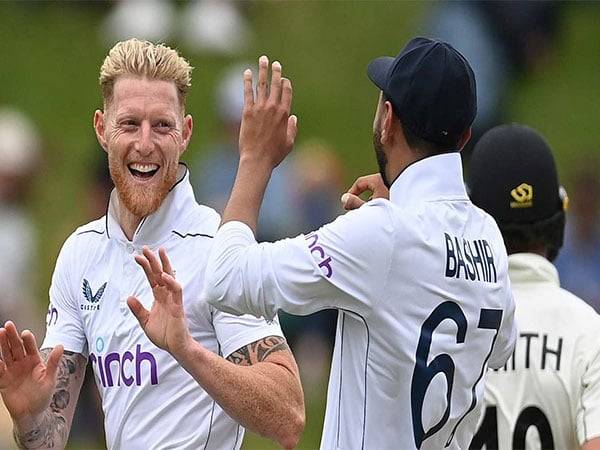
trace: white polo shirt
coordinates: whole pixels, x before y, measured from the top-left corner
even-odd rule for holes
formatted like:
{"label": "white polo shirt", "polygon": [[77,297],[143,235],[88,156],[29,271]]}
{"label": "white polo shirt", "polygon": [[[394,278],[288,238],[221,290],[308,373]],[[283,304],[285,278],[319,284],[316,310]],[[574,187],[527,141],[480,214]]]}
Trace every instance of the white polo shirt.
{"label": "white polo shirt", "polygon": [[592,307],[559,286],[558,270],[546,259],[536,254],[522,253],[509,256],[509,272],[516,303],[516,315],[519,331],[515,351],[502,369],[488,372],[485,397],[486,411],[472,448],[482,448],[513,449],[576,449],[585,442],[600,436],[600,317]]}
{"label": "white polo shirt", "polygon": [[257,244],[250,229],[241,222],[227,222],[217,233],[207,269],[204,295],[216,307],[233,313],[246,312],[271,319],[279,308],[294,314],[306,315],[325,308],[339,308],[337,334],[329,385],[326,415],[321,449],[422,449],[467,448],[475,431],[483,398],[483,375],[487,366],[501,367],[512,351],[515,338],[513,318],[514,307],[507,272],[507,258],[502,238],[493,219],[470,202],[465,191],[459,154],[447,154],[424,159],[408,167],[393,184],[389,200],[378,199],[344,215],[313,233],[273,243]]}
{"label": "white polo shirt", "polygon": [[283,336],[277,323],[268,324],[251,316],[238,317],[219,312],[200,299],[207,259],[220,219],[215,210],[196,204],[186,167],[181,165],[177,183],[156,212],[144,219],[136,231],[132,241],[128,241],[116,220],[118,196],[113,190],[107,216],[81,227],[67,239],[59,255],[51,285],[46,337],[42,347],[49,348],[62,343],[65,349],[89,357],[102,399],[108,448],[138,450],[161,449],[236,449],[240,447],[244,432],[175,360],[171,355],[152,344],[127,306],[126,300],[129,295],[136,295],[148,310],[154,298],[142,268],[134,261],[134,253],[140,253],[144,244],[155,250],[160,246],[165,247],[184,292],[184,304],[191,334],[204,347],[225,357],[240,348],[269,335]]}

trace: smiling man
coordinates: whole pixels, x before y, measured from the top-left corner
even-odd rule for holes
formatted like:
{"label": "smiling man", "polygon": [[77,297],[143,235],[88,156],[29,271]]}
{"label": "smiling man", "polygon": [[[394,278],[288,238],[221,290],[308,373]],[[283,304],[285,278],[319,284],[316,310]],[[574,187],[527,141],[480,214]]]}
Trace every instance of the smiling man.
{"label": "smiling man", "polygon": [[[106,216],[77,229],[66,241],[58,258],[51,285],[46,337],[39,352],[34,335],[26,330],[19,334],[11,321],[0,329],[0,346],[4,362],[0,362],[0,393],[13,419],[15,439],[21,448],[65,447],[87,360],[91,362],[103,404],[108,447],[116,449],[239,449],[245,426],[275,440],[286,449],[295,446],[304,425],[304,406],[297,368],[278,324],[248,316],[236,317],[225,314],[200,301],[206,258],[199,260],[198,255],[208,255],[221,217],[212,209],[196,204],[187,169],[178,160],[189,144],[193,127],[192,117],[185,114],[185,97],[191,82],[191,66],[171,48],[134,39],[116,44],[104,61],[100,75],[105,111],[95,111],[94,126],[100,144],[107,154],[110,171],[116,189],[112,192]],[[149,284],[143,269],[133,259],[146,246],[153,250],[163,246],[171,254],[172,270],[185,294],[181,317],[189,327],[189,336],[204,368],[215,369],[191,375],[178,363],[176,350],[147,337],[126,303],[130,293],[146,308],[153,304],[154,281]]]}

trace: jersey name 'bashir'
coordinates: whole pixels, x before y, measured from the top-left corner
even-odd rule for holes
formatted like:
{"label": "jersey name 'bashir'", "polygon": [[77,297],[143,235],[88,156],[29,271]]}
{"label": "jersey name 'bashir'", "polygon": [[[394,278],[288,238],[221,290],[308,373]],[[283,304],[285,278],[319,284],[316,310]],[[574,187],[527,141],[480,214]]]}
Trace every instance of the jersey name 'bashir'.
{"label": "jersey name 'bashir'", "polygon": [[445,276],[451,278],[461,278],[470,281],[497,282],[497,276],[496,267],[491,247],[485,239],[468,240],[464,238],[460,238],[444,233],[446,249],[446,263]]}

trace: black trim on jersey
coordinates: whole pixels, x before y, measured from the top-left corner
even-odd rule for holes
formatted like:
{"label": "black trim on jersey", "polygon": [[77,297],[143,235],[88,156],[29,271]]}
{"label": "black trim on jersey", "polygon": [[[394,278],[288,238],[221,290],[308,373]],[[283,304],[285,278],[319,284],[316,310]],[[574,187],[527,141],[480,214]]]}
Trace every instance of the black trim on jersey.
{"label": "black trim on jersey", "polygon": [[[363,428],[361,444],[361,450],[364,450],[365,446],[366,424],[366,417],[368,389],[367,382],[368,359],[369,355],[370,341],[370,331],[366,319],[360,314],[354,311],[348,310],[341,308],[337,308],[340,310],[359,317],[362,321],[365,326],[367,334],[367,340],[365,356],[364,383],[364,391],[363,414]],[[340,356],[340,374],[342,370],[341,357],[341,353]],[[339,445],[339,421],[338,423],[338,447]],[[338,421],[339,419],[339,414],[341,403],[338,407]],[[342,387],[340,383],[340,396]]]}
{"label": "black trim on jersey", "polygon": [[187,237],[198,237],[215,238],[213,237],[215,236],[206,234],[200,233],[186,233],[185,235],[175,230],[172,230],[172,233],[178,236],[183,239]]}
{"label": "black trim on jersey", "polygon": [[343,346],[344,336],[345,314],[343,311],[340,311],[341,318],[342,322],[341,321],[340,344],[340,366],[339,381],[338,404],[337,431],[336,446],[339,448],[340,422],[341,410],[342,379],[343,381],[343,367],[342,363],[343,357]]}
{"label": "black trim on jersey", "polygon": [[104,233],[104,231],[96,230],[84,230],[86,231],[82,231],[75,234],[78,235],[80,235],[89,233],[93,233],[101,235],[105,234]]}
{"label": "black trim on jersey", "polygon": [[232,450],[235,450],[237,445],[238,439],[239,441],[240,431],[240,426],[238,423],[237,428],[236,435],[236,439],[232,448]]}
{"label": "black trim on jersey", "polygon": [[183,165],[185,167],[186,171],[183,175],[169,190],[169,192],[173,191],[174,188],[184,180],[186,176],[189,172],[189,168],[188,167],[185,163],[181,162],[179,162],[179,165]]}
{"label": "black trim on jersey", "polygon": [[209,442],[212,429],[213,419],[215,404],[216,403],[213,399],[213,404],[212,404],[210,420],[209,428],[207,438],[205,443],[204,450],[206,450]]}
{"label": "black trim on jersey", "polygon": [[106,210],[105,219],[105,229],[107,234],[107,238],[110,239],[109,228],[109,211],[110,199],[109,199]]}

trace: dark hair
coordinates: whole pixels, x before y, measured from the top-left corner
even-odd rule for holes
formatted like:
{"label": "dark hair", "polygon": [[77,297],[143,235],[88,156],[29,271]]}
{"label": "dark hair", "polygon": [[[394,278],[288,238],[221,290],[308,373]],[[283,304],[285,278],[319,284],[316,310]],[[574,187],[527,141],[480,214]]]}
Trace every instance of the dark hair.
{"label": "dark hair", "polygon": [[564,211],[559,211],[547,219],[533,223],[527,224],[507,224],[497,223],[502,234],[508,254],[523,252],[530,252],[532,247],[539,246],[545,247],[547,260],[554,261],[558,255],[559,251],[563,244],[565,223],[566,221]]}
{"label": "dark hair", "polygon": [[[406,125],[400,120],[395,108],[392,106],[394,117],[399,121],[406,141],[408,145],[412,150],[421,154],[424,156],[432,156],[456,151],[459,143],[457,142],[450,146],[436,143],[422,138],[418,136]],[[383,102],[387,101],[391,102],[387,96],[383,93],[382,98]]]}

